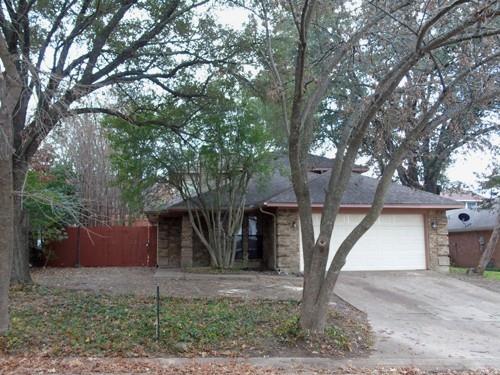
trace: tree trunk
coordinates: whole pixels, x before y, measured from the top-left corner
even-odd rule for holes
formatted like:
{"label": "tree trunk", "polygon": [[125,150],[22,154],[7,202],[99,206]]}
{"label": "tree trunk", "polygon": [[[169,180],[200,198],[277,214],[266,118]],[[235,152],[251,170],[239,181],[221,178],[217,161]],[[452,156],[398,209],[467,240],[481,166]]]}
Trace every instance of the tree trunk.
{"label": "tree trunk", "polygon": [[500,208],[498,204],[496,208],[497,212],[497,217],[495,226],[493,229],[492,233],[485,250],[482,254],[478,264],[474,270],[474,272],[482,275],[491,259],[498,243],[500,239]]}
{"label": "tree trunk", "polygon": [[13,172],[14,204],[14,245],[12,261],[11,284],[33,284],[30,274],[29,253],[29,230],[27,222],[27,216],[22,203],[23,199],[22,194],[25,179],[27,171],[27,163],[23,162],[15,162]]}
{"label": "tree trunk", "polygon": [[14,236],[13,227],[13,218],[14,212],[12,188],[13,186],[13,177],[10,145],[12,140],[12,131],[10,114],[7,110],[0,114],[0,131],[4,139],[0,139],[0,335],[4,335],[8,331],[9,325],[9,316],[8,312],[9,300],[9,284],[11,269],[11,260],[13,249]]}
{"label": "tree trunk", "polygon": [[319,279],[318,274],[309,273],[308,277],[304,276],[304,284],[301,308],[300,323],[301,328],[304,330],[315,333],[323,333],[326,326],[328,315],[328,301],[330,294],[327,289],[322,287],[324,281]]}

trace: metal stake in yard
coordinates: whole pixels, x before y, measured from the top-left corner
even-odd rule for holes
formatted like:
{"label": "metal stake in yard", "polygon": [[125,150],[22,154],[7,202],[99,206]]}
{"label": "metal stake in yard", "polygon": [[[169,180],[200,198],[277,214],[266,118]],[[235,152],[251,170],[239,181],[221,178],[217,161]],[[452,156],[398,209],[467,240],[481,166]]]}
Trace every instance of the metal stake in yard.
{"label": "metal stake in yard", "polygon": [[159,341],[160,337],[160,290],[159,285],[157,285],[156,290],[156,341]]}

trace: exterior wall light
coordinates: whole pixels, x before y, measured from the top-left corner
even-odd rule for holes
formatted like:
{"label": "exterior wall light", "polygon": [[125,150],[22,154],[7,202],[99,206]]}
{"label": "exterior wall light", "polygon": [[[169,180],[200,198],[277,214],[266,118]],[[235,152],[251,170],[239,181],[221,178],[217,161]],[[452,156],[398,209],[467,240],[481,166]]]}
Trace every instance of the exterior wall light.
{"label": "exterior wall light", "polygon": [[435,230],[437,229],[437,225],[436,221],[432,220],[434,221],[431,221],[431,228]]}

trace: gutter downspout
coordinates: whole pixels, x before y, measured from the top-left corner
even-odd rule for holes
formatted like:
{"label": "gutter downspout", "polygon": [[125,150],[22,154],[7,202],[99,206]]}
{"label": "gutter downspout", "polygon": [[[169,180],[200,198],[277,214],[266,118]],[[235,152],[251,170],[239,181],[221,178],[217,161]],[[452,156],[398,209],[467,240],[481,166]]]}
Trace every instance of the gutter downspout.
{"label": "gutter downspout", "polygon": [[277,219],[276,214],[272,213],[273,212],[266,211],[260,206],[258,210],[264,214],[265,214],[269,215],[273,217],[273,223],[274,227],[273,234],[274,232],[273,245],[273,270],[279,272],[279,270],[277,267]]}

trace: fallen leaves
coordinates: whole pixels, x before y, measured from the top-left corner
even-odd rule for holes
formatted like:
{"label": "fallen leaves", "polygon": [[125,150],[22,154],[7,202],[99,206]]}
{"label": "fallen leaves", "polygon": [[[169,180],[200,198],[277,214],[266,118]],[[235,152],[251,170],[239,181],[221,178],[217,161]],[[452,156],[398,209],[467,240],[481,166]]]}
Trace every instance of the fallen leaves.
{"label": "fallen leaves", "polygon": [[218,374],[222,375],[237,374],[245,375],[256,374],[271,375],[284,373],[281,369],[266,368],[253,366],[247,363],[228,362],[220,363],[215,362],[201,363],[193,361],[179,365],[162,365],[156,360],[139,360],[124,358],[65,358],[61,359],[32,357],[9,356],[0,359],[0,374],[24,375],[51,374],[72,374],[76,375],[83,374],[150,374],[169,375],[174,374],[185,375],[192,374],[207,375]]}
{"label": "fallen leaves", "polygon": [[299,305],[297,301],[250,300],[235,298],[208,298],[190,299],[166,297],[162,299],[160,314],[160,341],[155,341],[155,302],[153,297],[126,295],[111,295],[85,291],[75,291],[37,286],[13,289],[11,309],[12,325],[6,340],[0,347],[4,353],[14,355],[33,353],[57,357],[79,356],[114,357],[154,357],[172,355],[192,358],[203,356],[214,357],[263,356],[335,356],[354,355],[366,352],[369,347],[370,330],[367,320],[344,311],[333,313],[324,335],[313,335],[302,332],[298,321]]}
{"label": "fallen leaves", "polygon": [[144,375],[148,374],[169,375],[177,374],[182,375],[227,375],[231,374],[252,375],[312,374],[323,375],[457,375],[500,375],[500,371],[491,369],[475,370],[424,370],[412,367],[395,368],[391,367],[367,368],[317,368],[313,366],[285,365],[278,367],[253,365],[240,359],[236,360],[215,359],[210,361],[192,360],[179,361],[174,359],[169,360],[118,358],[52,358],[33,356],[28,357],[22,356],[0,357],[0,375],[28,375],[51,374],[63,375],[122,374],[133,374]]}

